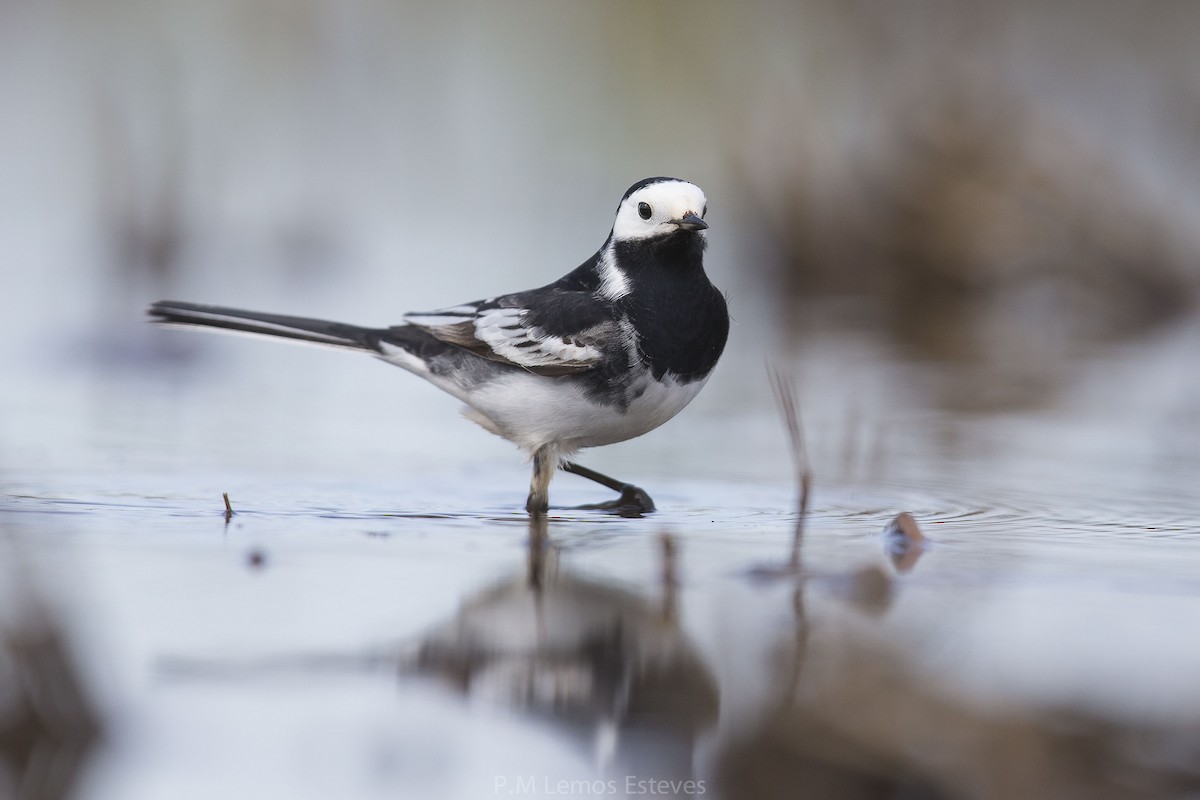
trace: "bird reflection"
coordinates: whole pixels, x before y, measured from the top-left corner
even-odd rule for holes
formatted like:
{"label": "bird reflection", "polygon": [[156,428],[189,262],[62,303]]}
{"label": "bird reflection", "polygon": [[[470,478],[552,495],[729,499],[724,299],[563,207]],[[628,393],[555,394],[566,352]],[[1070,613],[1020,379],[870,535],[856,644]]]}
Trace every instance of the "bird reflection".
{"label": "bird reflection", "polygon": [[[926,672],[912,654],[912,645],[879,621],[894,603],[899,580],[877,563],[827,574],[808,568],[798,536],[782,566],[760,567],[746,574],[759,585],[770,588],[791,580],[790,617],[774,629],[772,656],[754,678],[767,687],[763,700],[745,717],[751,721],[714,747],[711,788],[718,797],[763,800],[782,797],[829,797],[845,800],[1076,796],[1109,799],[1192,796],[1200,784],[1195,758],[1168,763],[1134,741],[1195,742],[1187,728],[1148,725],[1131,735],[1130,728],[1087,709],[981,703]],[[910,573],[928,545],[911,513],[901,512],[882,531],[883,549],[897,574]],[[778,603],[780,594],[766,595]]]}
{"label": "bird reflection", "polygon": [[651,766],[656,778],[690,777],[696,737],[715,722],[720,702],[716,682],[676,623],[674,541],[665,535],[662,540],[663,578],[659,597],[651,599],[563,568],[542,516],[530,520],[529,561],[525,573],[486,589],[467,599],[454,619],[425,636],[419,649],[416,671],[445,679],[465,695],[514,706],[546,721],[595,754],[601,768],[620,766],[632,774]]}

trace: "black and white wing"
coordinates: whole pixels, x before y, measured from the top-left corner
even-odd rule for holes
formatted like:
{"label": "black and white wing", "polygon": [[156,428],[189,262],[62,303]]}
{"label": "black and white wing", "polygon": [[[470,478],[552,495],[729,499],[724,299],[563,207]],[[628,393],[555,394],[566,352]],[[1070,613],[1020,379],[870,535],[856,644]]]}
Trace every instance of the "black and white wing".
{"label": "black and white wing", "polygon": [[405,322],[422,329],[442,341],[463,347],[489,359],[518,366],[534,373],[553,376],[581,372],[595,367],[616,350],[625,351],[625,334],[611,307],[589,292],[549,287],[449,307],[431,312],[406,314]]}

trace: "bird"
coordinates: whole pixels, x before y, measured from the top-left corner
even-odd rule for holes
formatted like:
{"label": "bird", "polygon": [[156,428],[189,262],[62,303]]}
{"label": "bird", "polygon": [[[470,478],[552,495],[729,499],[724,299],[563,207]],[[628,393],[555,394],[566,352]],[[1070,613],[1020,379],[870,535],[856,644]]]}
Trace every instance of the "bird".
{"label": "bird", "polygon": [[587,468],[573,460],[579,450],[631,440],[661,426],[691,402],[709,379],[727,343],[730,321],[726,298],[705,273],[707,196],[696,184],[673,177],[650,177],[633,184],[620,200],[610,233],[596,253],[561,278],[542,287],[426,311],[405,313],[401,323],[379,328],[188,302],[156,301],[147,310],[152,321],[171,326],[190,326],[271,337],[363,352],[415,374],[463,402],[465,417],[519,446],[532,460],[532,475],[525,507],[530,517],[548,514],[550,481],[559,469],[594,481],[620,494],[613,500],[584,507],[635,517],[655,511],[654,501],[642,488]]}

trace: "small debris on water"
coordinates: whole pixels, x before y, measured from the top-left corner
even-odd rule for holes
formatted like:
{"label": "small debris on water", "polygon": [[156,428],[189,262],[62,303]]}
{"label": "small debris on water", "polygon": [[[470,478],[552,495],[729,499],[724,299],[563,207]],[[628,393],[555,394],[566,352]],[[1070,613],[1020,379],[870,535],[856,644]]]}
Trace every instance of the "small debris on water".
{"label": "small debris on water", "polygon": [[891,519],[882,532],[885,552],[890,556],[897,571],[905,574],[912,569],[923,552],[927,549],[929,541],[922,533],[914,517],[908,512],[901,512]]}

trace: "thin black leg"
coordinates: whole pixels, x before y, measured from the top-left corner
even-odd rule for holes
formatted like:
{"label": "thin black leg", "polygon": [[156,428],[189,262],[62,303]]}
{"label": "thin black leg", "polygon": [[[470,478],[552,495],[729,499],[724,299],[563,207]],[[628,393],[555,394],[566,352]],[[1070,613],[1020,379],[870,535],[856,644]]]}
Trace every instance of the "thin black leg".
{"label": "thin black leg", "polygon": [[564,471],[591,480],[620,493],[620,498],[605,503],[589,504],[579,507],[586,509],[595,509],[609,511],[623,516],[636,517],[655,511],[654,503],[648,494],[642,489],[634,485],[620,481],[573,462],[567,461],[560,465]]}

